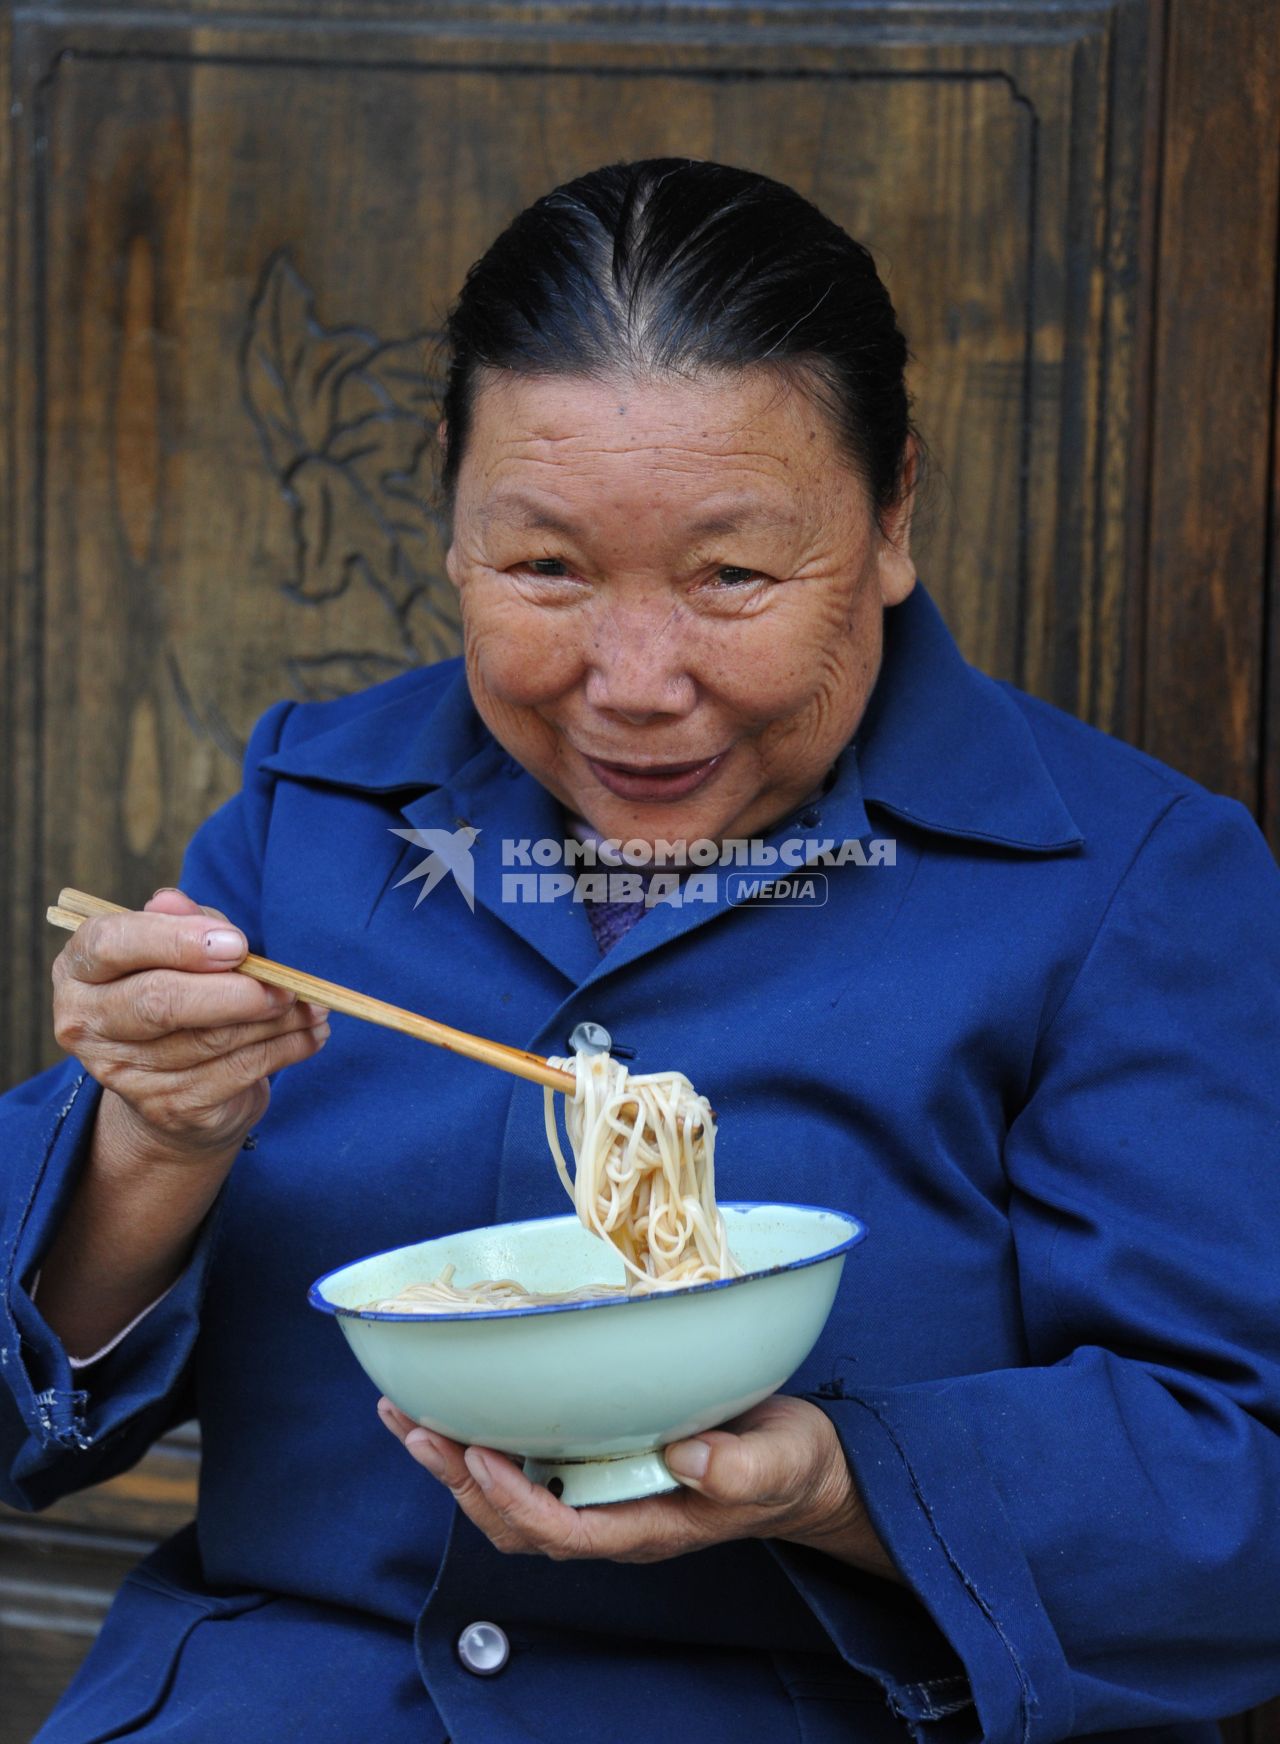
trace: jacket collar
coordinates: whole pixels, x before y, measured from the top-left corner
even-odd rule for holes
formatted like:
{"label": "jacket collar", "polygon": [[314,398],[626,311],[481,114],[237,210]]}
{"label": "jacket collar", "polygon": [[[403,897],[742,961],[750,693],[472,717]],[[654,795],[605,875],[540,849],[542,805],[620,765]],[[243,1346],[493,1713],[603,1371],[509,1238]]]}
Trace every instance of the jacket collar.
{"label": "jacket collar", "polygon": [[322,711],[348,710],[347,718],[283,746],[263,760],[261,767],[266,771],[346,789],[388,794],[407,789],[418,791],[448,785],[462,768],[495,743],[472,705],[461,658],[457,656],[426,669],[418,669],[386,685],[387,698],[372,705],[368,692],[319,706]]}
{"label": "jacket collar", "polygon": [[864,801],[926,831],[1041,853],[1077,848],[1085,840],[1045,764],[1024,713],[1006,687],[966,662],[927,590],[918,582],[906,601],[885,613],[885,644],[880,675],[853,742],[860,770]]}
{"label": "jacket collar", "polygon": [[[850,752],[845,751],[830,802],[850,781],[860,787],[860,800],[925,831],[1041,853],[1077,848],[1084,840],[1039,752],[1026,718],[1004,686],[967,664],[924,585],[917,584],[905,602],[885,613],[885,643],[881,670]],[[284,747],[265,759],[262,768],[290,777],[371,792],[419,791],[453,785],[468,764],[505,759],[472,706],[461,660],[455,659],[391,682],[386,700],[359,708],[356,697],[328,706],[349,713],[336,724]]]}

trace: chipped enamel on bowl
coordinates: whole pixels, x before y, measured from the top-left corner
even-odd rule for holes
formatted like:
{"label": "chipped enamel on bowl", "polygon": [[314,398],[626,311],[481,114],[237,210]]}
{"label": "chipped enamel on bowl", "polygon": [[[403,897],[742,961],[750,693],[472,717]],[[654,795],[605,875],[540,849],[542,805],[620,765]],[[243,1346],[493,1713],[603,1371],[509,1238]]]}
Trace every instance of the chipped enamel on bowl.
{"label": "chipped enamel on bowl", "polygon": [[395,1315],[362,1310],[360,1304],[391,1297],[409,1283],[432,1279],[452,1262],[458,1284],[512,1277],[532,1292],[625,1282],[621,1260],[571,1214],[455,1233],[361,1259],[325,1275],[309,1289],[310,1305],[335,1316],[356,1357],[376,1387],[418,1423],[461,1443],[495,1448],[524,1460],[525,1473],[576,1507],[632,1499],[677,1488],[659,1449],[731,1419],[778,1390],[807,1357],[828,1318],[847,1253],[866,1233],[859,1220],[840,1212],[795,1204],[722,1204],[729,1242],[747,1276],[650,1295],[477,1312]]}

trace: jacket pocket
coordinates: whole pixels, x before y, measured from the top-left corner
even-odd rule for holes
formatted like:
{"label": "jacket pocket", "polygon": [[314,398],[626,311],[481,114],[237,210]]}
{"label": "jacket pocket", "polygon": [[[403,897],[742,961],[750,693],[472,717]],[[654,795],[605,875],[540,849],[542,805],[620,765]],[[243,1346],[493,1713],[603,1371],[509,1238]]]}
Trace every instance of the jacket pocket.
{"label": "jacket pocket", "polygon": [[776,1672],[793,1705],[799,1737],[806,1744],[911,1744],[908,1730],[892,1712],[882,1687],[871,1678],[856,1672],[832,1656],[774,1652],[772,1656]]}
{"label": "jacket pocket", "polygon": [[195,1626],[205,1619],[231,1617],[271,1602],[272,1594],[255,1590],[217,1594],[206,1591],[201,1583],[194,1527],[189,1525],[154,1552],[124,1579],[91,1650],[32,1744],[102,1744],[127,1735],[150,1719],[162,1706],[183,1647]]}

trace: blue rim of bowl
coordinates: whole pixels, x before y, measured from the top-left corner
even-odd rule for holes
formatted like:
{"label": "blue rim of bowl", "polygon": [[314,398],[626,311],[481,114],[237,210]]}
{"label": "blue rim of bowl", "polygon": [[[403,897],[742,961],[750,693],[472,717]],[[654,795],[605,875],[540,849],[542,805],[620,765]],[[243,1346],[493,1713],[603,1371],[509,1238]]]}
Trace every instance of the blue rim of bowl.
{"label": "blue rim of bowl", "polygon": [[[526,1307],[413,1313],[347,1308],[331,1303],[320,1293],[328,1280],[351,1268],[401,1251],[406,1244],[352,1260],[325,1273],[309,1287],[307,1300],[314,1309],[339,1317],[366,1321],[427,1322],[482,1321],[591,1310],[612,1309],[664,1301],[735,1287],[785,1272],[806,1268],[844,1254],[864,1240],[868,1227],[852,1214],[832,1208],[787,1202],[758,1202],[722,1201],[721,1210],[746,1212],[775,1210],[816,1212],[838,1218],[853,1229],[843,1241],[819,1253],[729,1279],[714,1280],[664,1291],[573,1302],[533,1304]],[[567,1216],[516,1220],[515,1226],[544,1222],[574,1220],[571,1212]],[[477,1231],[457,1231],[456,1235],[473,1234]]]}

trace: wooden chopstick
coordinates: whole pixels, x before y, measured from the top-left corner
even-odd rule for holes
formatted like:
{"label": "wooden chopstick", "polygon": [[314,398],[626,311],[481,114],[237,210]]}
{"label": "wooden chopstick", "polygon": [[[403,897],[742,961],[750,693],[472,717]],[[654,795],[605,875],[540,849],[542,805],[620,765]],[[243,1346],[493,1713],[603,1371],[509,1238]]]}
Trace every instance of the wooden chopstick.
{"label": "wooden chopstick", "polygon": [[[572,1096],[577,1085],[574,1074],[553,1066],[541,1056],[464,1032],[335,983],[250,953],[235,969],[258,981],[280,987],[326,1008],[394,1030]],[[48,922],[73,932],[87,919],[107,914],[132,912],[126,908],[70,887],[59,893],[58,903],[47,910]]]}

